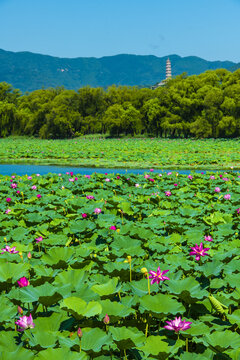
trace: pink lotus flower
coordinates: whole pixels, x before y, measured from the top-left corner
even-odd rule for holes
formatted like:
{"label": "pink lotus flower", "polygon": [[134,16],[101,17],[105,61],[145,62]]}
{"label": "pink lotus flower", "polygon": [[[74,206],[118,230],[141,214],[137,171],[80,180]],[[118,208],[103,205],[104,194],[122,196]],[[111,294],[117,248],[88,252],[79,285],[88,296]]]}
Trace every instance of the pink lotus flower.
{"label": "pink lotus flower", "polygon": [[73,178],[69,178],[69,182],[74,182],[74,179]]}
{"label": "pink lotus flower", "polygon": [[90,195],[87,195],[86,198],[89,199],[94,199],[94,196]]}
{"label": "pink lotus flower", "polygon": [[150,172],[154,172],[154,169],[150,169]]}
{"label": "pink lotus flower", "polygon": [[192,180],[193,178],[193,176],[192,175],[188,175],[188,178]]}
{"label": "pink lotus flower", "polygon": [[38,197],[36,198],[41,198],[43,196],[40,194],[35,195]]}
{"label": "pink lotus flower", "polygon": [[166,321],[167,324],[169,324],[163,327],[166,328],[166,329],[176,331],[174,332],[184,331],[190,328],[190,326],[188,326],[192,324],[192,322],[188,322],[184,320],[181,320],[181,317],[177,318],[177,316],[175,319],[170,321]]}
{"label": "pink lotus flower", "polygon": [[207,254],[207,251],[211,249],[209,248],[203,248],[203,243],[201,242],[199,246],[196,243],[195,247],[191,247],[192,251],[188,254],[193,255],[195,256],[196,254],[195,260],[199,261],[201,256],[202,256],[202,257],[206,255],[209,256],[209,254]]}
{"label": "pink lotus flower", "polygon": [[36,184],[35,186],[34,184],[31,188],[32,190],[36,190],[37,188]]}
{"label": "pink lotus flower", "polygon": [[173,185],[176,187],[179,185],[176,183]]}
{"label": "pink lotus flower", "polygon": [[11,202],[11,198],[7,197],[6,200],[6,202]]}
{"label": "pink lotus flower", "polygon": [[82,215],[82,218],[86,218],[87,216],[86,212],[85,214],[84,212]]}
{"label": "pink lotus flower", "polygon": [[102,210],[99,208],[95,208],[94,213],[96,214],[100,214]]}
{"label": "pink lotus flower", "polygon": [[172,173],[173,172],[168,172],[167,175],[171,175]]}
{"label": "pink lotus flower", "polygon": [[11,188],[15,189],[16,187],[17,189],[17,184],[16,183],[12,183],[11,186]]}
{"label": "pink lotus flower", "polygon": [[216,187],[214,191],[218,193],[222,190],[218,187]]}
{"label": "pink lotus flower", "polygon": [[110,179],[108,178],[105,179],[106,182],[110,182]]}
{"label": "pink lotus flower", "polygon": [[35,175],[38,177],[41,175],[38,173]]}
{"label": "pink lotus flower", "polygon": [[61,177],[61,173],[59,173],[58,176]]}
{"label": "pink lotus flower", "polygon": [[220,174],[219,177],[222,178],[224,176]]}
{"label": "pink lotus flower", "polygon": [[35,238],[37,244],[38,243],[40,242],[43,241],[43,237],[41,236],[37,237],[39,238]]}
{"label": "pink lotus flower", "polygon": [[85,175],[83,176],[89,179],[92,177],[89,175]]}
{"label": "pink lotus flower", "polygon": [[204,236],[204,241],[209,241],[209,242],[213,241],[212,237],[210,236]]}
{"label": "pink lotus flower", "polygon": [[29,285],[30,285],[30,283],[26,277],[22,277],[22,279],[21,277],[19,281],[17,281],[17,282],[20,288],[25,287]]}
{"label": "pink lotus flower", "polygon": [[167,196],[171,196],[171,192],[170,191],[166,191],[165,194]]}
{"label": "pink lotus flower", "polygon": [[137,184],[135,184],[135,187],[139,187],[140,186],[137,182]]}
{"label": "pink lotus flower", "polygon": [[20,252],[15,250],[17,248],[15,247],[10,248],[7,244],[4,249],[3,247],[1,250],[3,250],[1,254],[3,254],[4,252],[15,253],[13,254],[18,253]]}
{"label": "pink lotus flower", "polygon": [[8,209],[4,212],[7,214],[8,214],[13,210],[9,209]]}
{"label": "pink lotus flower", "polygon": [[221,180],[228,181],[230,180],[228,178],[224,178]]}
{"label": "pink lotus flower", "polygon": [[20,327],[21,328],[17,330],[19,331],[23,331],[27,329],[31,328],[31,329],[35,327],[35,323],[34,325],[33,320],[31,314],[28,316],[19,317],[21,318],[15,322],[16,325]]}
{"label": "pink lotus flower", "polygon": [[120,179],[120,176],[117,176],[117,179]]}
{"label": "pink lotus flower", "polygon": [[17,176],[13,175],[11,177],[12,179],[16,179],[14,178]]}
{"label": "pink lotus flower", "polygon": [[224,197],[224,199],[229,200],[230,200],[231,196],[230,194],[225,194]]}
{"label": "pink lotus flower", "polygon": [[158,174],[159,177],[162,177],[162,174]]}
{"label": "pink lotus flower", "polygon": [[109,316],[106,314],[103,320],[103,321],[106,325],[109,324],[110,320]]}
{"label": "pink lotus flower", "polygon": [[21,192],[18,190],[15,192],[18,194]]}
{"label": "pink lotus flower", "polygon": [[28,259],[31,259],[32,257],[31,253],[30,251],[27,255]]}
{"label": "pink lotus flower", "polygon": [[70,176],[73,176],[73,172],[70,172]]}
{"label": "pink lotus flower", "polygon": [[165,274],[170,270],[165,270],[161,272],[160,267],[158,267],[157,272],[151,271],[150,269],[149,274],[150,274],[149,279],[152,279],[151,284],[154,284],[156,282],[158,284],[161,282],[159,281],[169,280],[171,280],[167,277],[163,275]]}
{"label": "pink lotus flower", "polygon": [[112,230],[116,230],[118,229],[114,226],[112,226],[108,229]]}
{"label": "pink lotus flower", "polygon": [[239,215],[240,212],[240,208],[239,208],[236,210]]}
{"label": "pink lotus flower", "polygon": [[213,176],[210,176],[210,179],[215,180],[215,176],[211,175]]}
{"label": "pink lotus flower", "polygon": [[32,176],[28,176],[28,178],[26,179],[31,180],[32,178]]}
{"label": "pink lotus flower", "polygon": [[148,179],[150,177],[147,173],[144,177],[144,178]]}
{"label": "pink lotus flower", "polygon": [[76,181],[79,179],[76,177],[73,179]]}

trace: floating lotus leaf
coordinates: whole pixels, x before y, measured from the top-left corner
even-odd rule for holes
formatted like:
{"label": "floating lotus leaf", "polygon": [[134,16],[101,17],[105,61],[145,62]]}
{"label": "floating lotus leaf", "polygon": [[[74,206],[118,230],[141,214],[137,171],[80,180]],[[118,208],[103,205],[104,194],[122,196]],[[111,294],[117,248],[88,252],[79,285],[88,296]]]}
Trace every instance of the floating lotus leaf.
{"label": "floating lotus leaf", "polygon": [[146,295],[141,298],[140,299],[140,305],[142,309],[142,312],[147,311],[151,311],[152,313],[156,315],[160,315],[161,317],[165,316],[162,314],[176,314],[180,313],[181,314],[185,312],[185,309],[181,302],[179,302],[171,297],[170,295],[158,294],[156,295]]}
{"label": "floating lotus leaf", "polygon": [[93,328],[95,329],[84,329],[83,332],[82,341],[81,339],[82,348],[84,351],[88,351],[99,352],[103,346],[108,345],[110,345],[112,341],[110,334],[106,334],[106,332],[98,328]]}
{"label": "floating lotus leaf", "polygon": [[[30,268],[30,265],[26,263],[14,264],[16,263],[2,263],[0,267],[0,282],[4,282],[9,280],[12,279],[12,282],[15,282],[20,279],[19,278],[24,276],[27,277],[28,277],[28,272]],[[9,254],[9,256],[17,256],[19,259],[19,255],[17,254]]]}
{"label": "floating lotus leaf", "polygon": [[77,319],[81,319],[83,316],[87,317],[91,317],[100,314],[102,311],[102,307],[99,302],[95,301],[91,301],[88,303],[80,298],[76,297],[71,297],[64,299],[61,303],[61,308],[66,310],[73,314],[73,316],[77,318]]}
{"label": "floating lotus leaf", "polygon": [[213,333],[205,335],[204,339],[208,344],[212,346],[220,352],[230,348],[231,349],[239,349],[240,347],[240,339],[239,334],[227,330],[225,331],[214,331]]}
{"label": "floating lotus leaf", "polygon": [[74,360],[87,360],[88,358],[87,354],[84,352],[79,353],[75,352],[70,352],[69,349],[63,348],[58,348],[54,349],[50,348],[40,352],[36,357],[37,360],[56,360],[61,359]]}
{"label": "floating lotus leaf", "polygon": [[126,349],[137,346],[142,346],[145,341],[145,337],[143,333],[136,328],[132,327],[127,327],[123,326],[119,327],[114,327],[110,326],[109,328],[109,332],[111,333],[113,339],[117,344],[117,346],[121,349]]}
{"label": "floating lotus leaf", "polygon": [[116,292],[120,291],[121,287],[121,284],[118,285],[119,279],[117,278],[112,278],[107,282],[103,284],[95,285],[92,286],[91,290],[100,295],[100,296],[104,296],[116,293]]}

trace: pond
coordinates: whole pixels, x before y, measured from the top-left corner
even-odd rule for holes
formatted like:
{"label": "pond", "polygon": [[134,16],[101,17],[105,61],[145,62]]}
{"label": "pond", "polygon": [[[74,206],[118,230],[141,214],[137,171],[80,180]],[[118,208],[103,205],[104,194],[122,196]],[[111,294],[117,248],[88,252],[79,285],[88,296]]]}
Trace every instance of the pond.
{"label": "pond", "polygon": [[[38,174],[42,175],[50,173],[57,173],[55,174],[61,173],[65,174],[67,172],[72,172],[75,174],[90,175],[95,172],[100,173],[112,173],[117,174],[115,173],[123,174],[127,173],[142,174],[149,171],[151,169],[129,169],[117,168],[113,169],[105,168],[97,168],[75,167],[54,166],[38,165],[31,165],[9,164],[0,164],[0,175],[10,175],[14,174],[22,176],[28,174],[26,175]],[[154,169],[154,173],[161,173],[166,172],[176,171],[180,174],[189,174],[194,171],[194,170],[171,170]],[[230,172],[232,171],[237,172],[237,170],[210,170],[213,172]],[[195,171],[199,173],[209,171],[204,169],[202,170],[196,170]]]}

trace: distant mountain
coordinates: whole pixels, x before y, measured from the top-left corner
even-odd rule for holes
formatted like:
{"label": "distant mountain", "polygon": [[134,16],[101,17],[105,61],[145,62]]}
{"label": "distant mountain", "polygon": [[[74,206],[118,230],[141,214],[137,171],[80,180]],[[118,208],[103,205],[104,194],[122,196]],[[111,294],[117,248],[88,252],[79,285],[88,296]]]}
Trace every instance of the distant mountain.
{"label": "distant mountain", "polygon": [[224,68],[230,70],[239,68],[240,64],[236,64],[229,61],[207,61],[198,57],[191,56],[187,57],[181,57],[177,55],[172,55],[160,58],[155,56],[129,55],[125,54],[98,58],[61,58],[27,52],[13,52],[5,51],[0,49],[0,82],[6,82],[21,90],[22,92],[51,87],[62,86],[68,89],[78,89],[83,86],[100,87],[107,87],[113,84],[119,85],[138,86],[150,86],[165,79],[165,71],[166,61],[169,56],[172,66],[172,72],[173,76],[179,75],[186,71],[188,75],[199,74],[207,70],[213,70],[219,68]]}

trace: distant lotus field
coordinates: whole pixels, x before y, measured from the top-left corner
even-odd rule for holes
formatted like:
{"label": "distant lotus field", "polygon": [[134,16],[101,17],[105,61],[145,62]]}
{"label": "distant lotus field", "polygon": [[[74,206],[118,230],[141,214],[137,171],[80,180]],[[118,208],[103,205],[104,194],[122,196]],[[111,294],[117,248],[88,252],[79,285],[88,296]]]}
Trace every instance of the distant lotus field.
{"label": "distant lotus field", "polygon": [[108,174],[78,175],[72,173],[24,176],[0,176],[0,237],[1,241],[0,268],[1,303],[0,322],[0,360],[115,359],[163,359],[178,360],[240,359],[240,244],[239,240],[240,222],[240,173],[229,172],[182,175],[172,172],[159,174],[152,169],[142,175],[118,175]]}
{"label": "distant lotus field", "polygon": [[239,139],[232,140],[220,139],[206,139],[200,140],[184,139],[134,138],[112,139],[108,139],[99,136],[93,137],[84,137],[67,140],[44,140],[25,137],[12,137],[0,139],[0,163],[22,163],[55,164],[79,166],[135,168],[178,169],[184,168],[201,169],[229,169],[233,166],[240,170],[240,144]]}

